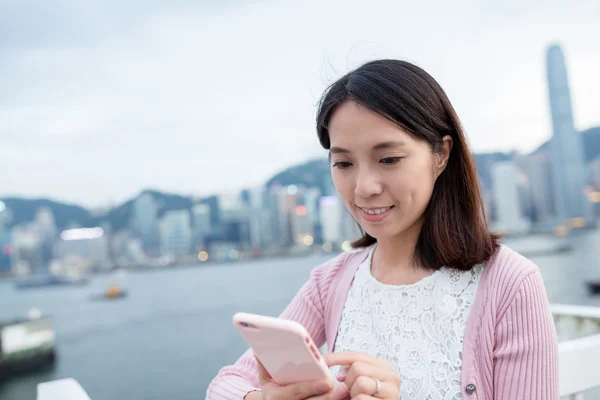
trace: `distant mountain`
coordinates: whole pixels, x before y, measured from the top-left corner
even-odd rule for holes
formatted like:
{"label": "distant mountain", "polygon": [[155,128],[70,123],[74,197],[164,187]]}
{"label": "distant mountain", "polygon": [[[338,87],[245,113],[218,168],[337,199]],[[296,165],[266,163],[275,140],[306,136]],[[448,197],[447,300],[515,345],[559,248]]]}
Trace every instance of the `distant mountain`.
{"label": "distant mountain", "polygon": [[[144,192],[151,193],[158,204],[158,213],[159,219],[167,210],[186,209],[190,210],[194,204],[200,202],[208,204],[211,208],[211,215],[213,223],[217,223],[213,210],[218,208],[218,200],[216,196],[212,196],[201,199],[194,199],[190,197],[165,193],[155,190],[145,190],[137,196],[114,208],[103,215],[92,215],[90,211],[78,206],[54,201],[47,199],[1,198],[12,212],[13,218],[12,225],[18,224],[33,220],[37,209],[41,207],[49,207],[55,216],[57,227],[63,229],[74,222],[81,226],[95,226],[105,221],[109,222],[112,229],[117,231],[128,227],[133,216],[133,202]],[[329,194],[332,190],[329,162],[326,158],[312,160],[287,168],[275,175],[266,182],[266,186],[281,185],[285,186],[293,184],[300,186],[320,188],[321,193]],[[489,187],[491,180],[491,165],[495,162],[510,159],[510,154],[497,152],[475,154],[477,170],[482,185]],[[593,127],[582,132],[586,161],[590,162],[600,155],[600,127]],[[548,149],[549,141],[539,147],[536,152]]]}
{"label": "distant mountain", "polygon": [[127,228],[133,216],[133,205],[135,200],[144,193],[150,193],[157,203],[158,209],[158,215],[159,219],[166,211],[172,210],[185,209],[191,210],[194,202],[191,198],[179,195],[165,193],[155,190],[146,190],[141,192],[138,196],[112,209],[105,215],[96,216],[94,223],[98,224],[103,221],[107,221],[110,225],[112,230],[118,231]]}
{"label": "distant mountain", "polygon": [[[593,127],[580,132],[582,136],[584,151],[585,159],[587,163],[593,161],[596,157],[600,156],[600,127]],[[536,153],[545,151],[549,151],[550,141],[546,141],[537,149],[533,152]]]}
{"label": "distant mountain", "polygon": [[23,198],[9,197],[0,199],[5,203],[7,208],[10,209],[12,218],[9,227],[24,222],[34,220],[37,210],[42,207],[48,207],[54,215],[56,224],[59,229],[63,229],[70,224],[75,223],[85,226],[91,224],[93,220],[91,213],[80,206],[62,203],[47,199],[29,199]]}
{"label": "distant mountain", "polygon": [[266,182],[266,186],[280,185],[285,186],[293,184],[295,185],[309,187],[316,187],[320,189],[321,193],[329,193],[331,189],[331,183],[329,161],[325,158],[320,159],[315,159],[295,166],[289,167],[278,173]]}

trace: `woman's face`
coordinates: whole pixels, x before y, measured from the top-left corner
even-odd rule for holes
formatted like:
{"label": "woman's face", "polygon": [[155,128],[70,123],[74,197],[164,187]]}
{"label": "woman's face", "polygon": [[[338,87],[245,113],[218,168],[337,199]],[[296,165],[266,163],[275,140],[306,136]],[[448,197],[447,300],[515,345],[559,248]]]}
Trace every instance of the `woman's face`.
{"label": "woman's face", "polygon": [[338,107],[329,121],[329,130],[331,162],[331,170],[333,181],[345,205],[364,231],[379,241],[420,232],[424,212],[430,200],[435,182],[446,165],[452,142],[450,136],[445,136],[442,152],[433,154],[428,142],[416,139],[392,122],[367,108],[352,101],[347,101]]}

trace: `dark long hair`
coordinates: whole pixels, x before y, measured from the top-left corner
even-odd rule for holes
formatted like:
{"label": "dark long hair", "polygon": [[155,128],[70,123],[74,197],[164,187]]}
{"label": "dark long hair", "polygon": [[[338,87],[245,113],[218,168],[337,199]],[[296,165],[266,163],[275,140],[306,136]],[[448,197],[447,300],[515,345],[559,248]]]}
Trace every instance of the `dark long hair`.
{"label": "dark long hair", "polygon": [[[433,153],[441,151],[444,136],[449,135],[453,138],[453,146],[445,169],[436,181],[430,201],[425,211],[423,225],[417,241],[414,257],[426,268],[438,269],[443,266],[460,270],[468,270],[488,260],[497,249],[499,236],[489,233],[474,161],[457,114],[440,85],[424,70],[408,62],[397,60],[377,60],[365,64],[334,82],[324,93],[319,104],[317,119],[317,131],[321,145],[326,149],[330,148],[328,125],[331,117],[339,105],[350,100],[362,105],[393,122],[417,139],[429,143]],[[375,238],[366,233],[351,245],[355,248],[366,247],[376,242]]]}

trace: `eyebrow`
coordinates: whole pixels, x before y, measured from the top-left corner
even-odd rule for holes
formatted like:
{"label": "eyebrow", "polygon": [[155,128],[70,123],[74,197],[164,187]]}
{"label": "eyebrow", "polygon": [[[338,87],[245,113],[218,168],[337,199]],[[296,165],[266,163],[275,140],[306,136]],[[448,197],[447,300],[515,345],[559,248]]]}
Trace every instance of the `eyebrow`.
{"label": "eyebrow", "polygon": [[[404,142],[388,141],[389,142],[384,142],[377,144],[372,147],[372,151],[376,151],[381,150],[394,148],[406,146]],[[350,150],[339,147],[332,147],[330,150],[330,154],[339,154],[343,153],[347,154],[350,153]]]}

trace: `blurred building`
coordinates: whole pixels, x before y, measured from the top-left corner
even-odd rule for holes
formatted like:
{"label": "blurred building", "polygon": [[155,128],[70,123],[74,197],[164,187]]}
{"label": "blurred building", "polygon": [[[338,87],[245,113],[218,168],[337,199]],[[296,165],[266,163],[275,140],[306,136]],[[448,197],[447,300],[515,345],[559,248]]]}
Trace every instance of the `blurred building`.
{"label": "blurred building", "polygon": [[291,245],[293,242],[292,238],[291,215],[295,210],[298,204],[296,197],[298,189],[295,185],[287,186],[274,186],[270,188],[269,204],[269,208],[271,212],[271,218],[273,233],[275,240],[272,244],[276,247],[285,247]]}
{"label": "blurred building", "polygon": [[554,197],[552,173],[552,165],[549,152],[540,152],[521,157],[520,161],[524,169],[528,179],[529,198],[530,198],[533,211],[532,220],[541,223],[553,220],[556,216],[554,204]]}
{"label": "blurred building", "polygon": [[492,168],[492,178],[494,205],[496,210],[494,228],[501,232],[509,234],[517,234],[527,232],[530,228],[530,222],[524,218],[519,195],[519,173],[514,162],[510,161],[503,161],[495,164]]}
{"label": "blurred building", "polygon": [[221,223],[223,230],[223,236],[221,242],[233,243],[235,247],[242,248],[249,248],[251,244],[250,213],[248,206],[249,199],[244,200],[240,193],[224,194],[219,196],[219,201],[221,216]]}
{"label": "blurred building", "polygon": [[343,241],[342,234],[342,224],[343,206],[340,199],[336,196],[324,196],[319,199],[319,215],[323,242],[326,242],[339,245]]}
{"label": "blurred building", "polygon": [[192,232],[190,220],[190,215],[188,210],[172,210],[166,212],[159,223],[160,241],[161,254],[167,256],[182,256],[189,255],[191,251],[192,239]]}
{"label": "blurred building", "polygon": [[33,223],[14,226],[11,232],[11,242],[10,247],[11,263],[11,267],[14,273],[19,274],[28,274],[26,273],[42,274],[48,272],[48,265],[44,262],[43,249],[43,238],[37,226]]}
{"label": "blurred building", "polygon": [[210,207],[206,204],[197,204],[192,207],[193,237],[193,251],[198,251],[207,248],[207,239],[210,234],[212,229]]}
{"label": "blurred building", "polygon": [[110,236],[110,254],[111,258],[118,267],[125,267],[136,266],[144,264],[147,260],[141,240],[135,235],[130,230],[116,232]]}
{"label": "blurred building", "polygon": [[311,218],[312,229],[315,242],[322,243],[322,234],[320,222],[319,205],[319,200],[322,196],[321,192],[317,187],[313,187],[302,191],[302,205],[306,206],[307,213]]}
{"label": "blurred building", "polygon": [[304,245],[311,246],[314,242],[314,227],[313,218],[305,205],[297,205],[291,216],[291,223],[293,243],[297,245]]}
{"label": "blurred building", "polygon": [[9,227],[11,219],[10,210],[6,206],[4,202],[0,200],[0,274],[6,274],[10,272],[11,268],[11,262],[10,258],[11,248],[10,244],[11,240],[11,231]]}
{"label": "blurred building", "polygon": [[273,227],[273,221],[272,212],[269,208],[269,190],[265,187],[259,187],[248,190],[247,212],[249,220],[249,231],[251,248],[255,254],[259,254],[261,250],[271,247],[276,238]]}
{"label": "blurred building", "polygon": [[135,232],[139,237],[141,239],[144,250],[148,253],[152,253],[156,251],[158,247],[157,224],[157,205],[151,193],[143,193],[134,201],[133,208],[133,220]]}
{"label": "blurred building", "polygon": [[110,249],[109,240],[104,231],[101,227],[94,227],[90,228],[80,228],[70,229],[62,231],[54,249],[54,257],[59,260],[66,260],[76,258],[83,260],[89,268],[110,268],[112,265],[110,258]]}
{"label": "blurred building", "polygon": [[551,148],[553,173],[553,184],[556,213],[560,220],[564,220],[576,217],[585,217],[588,212],[584,189],[587,184],[586,180],[587,176],[581,134],[574,128],[570,91],[564,57],[561,48],[557,45],[552,45],[547,52],[547,68],[548,90],[553,132],[550,144]]}
{"label": "blurred building", "polygon": [[54,215],[49,207],[41,207],[36,212],[34,223],[35,224],[40,236],[40,243],[42,255],[42,262],[45,264],[49,264],[53,256],[53,249],[57,233],[57,229]]}

